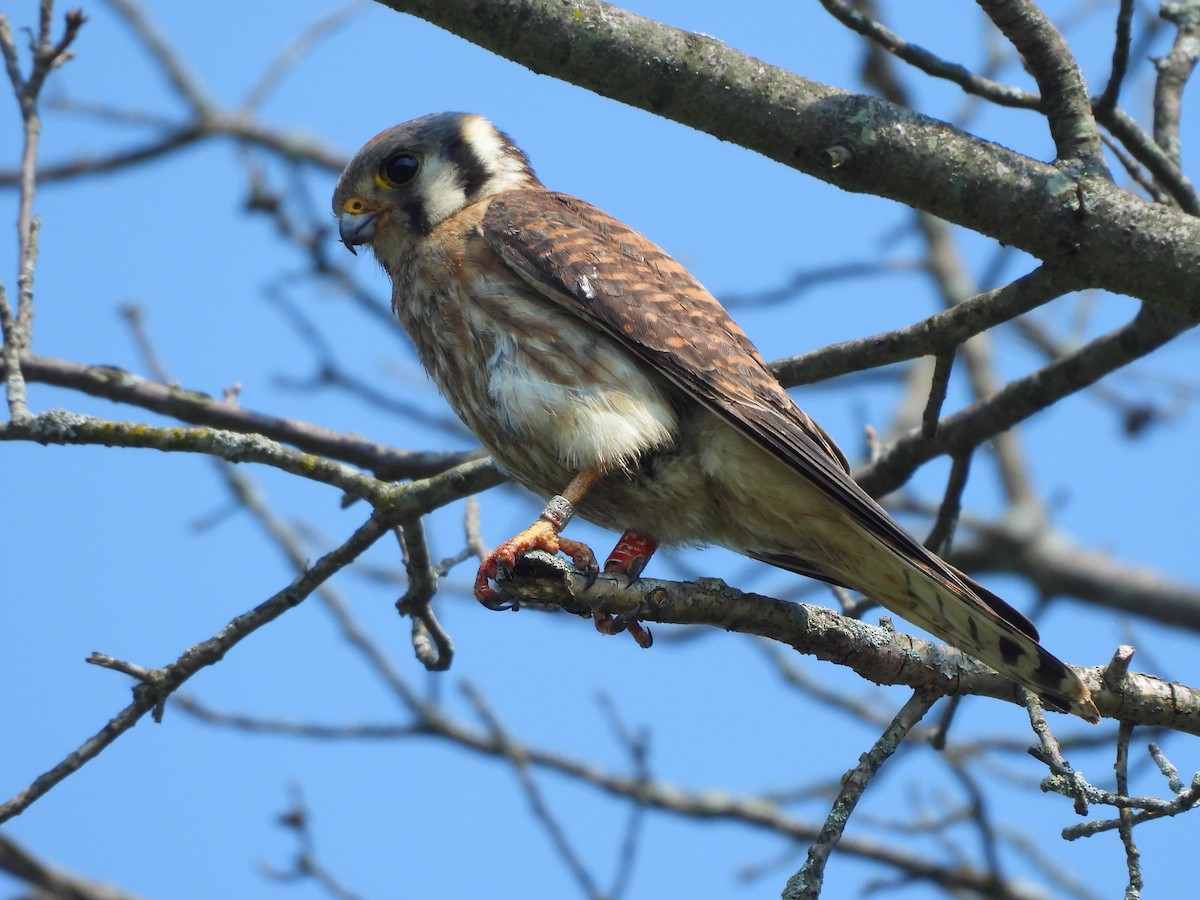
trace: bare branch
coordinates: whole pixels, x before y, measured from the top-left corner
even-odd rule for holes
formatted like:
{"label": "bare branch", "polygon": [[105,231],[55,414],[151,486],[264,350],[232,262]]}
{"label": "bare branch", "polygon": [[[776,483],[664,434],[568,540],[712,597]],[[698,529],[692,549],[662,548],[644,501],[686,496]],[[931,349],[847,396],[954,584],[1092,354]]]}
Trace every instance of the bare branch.
{"label": "bare branch", "polygon": [[953,456],[951,471],[934,525],[924,543],[931,551],[944,556],[948,555],[961,510],[961,501],[969,473],[972,453]]}
{"label": "bare branch", "polygon": [[106,0],[109,6],[122,16],[154,60],[172,88],[187,105],[198,120],[202,120],[218,107],[201,83],[199,78],[185,65],[183,56],[170,43],[137,0]]}
{"label": "bare branch", "polygon": [[970,529],[980,537],[976,540],[959,542],[950,558],[951,562],[972,572],[1010,572],[1026,578],[1043,597],[1076,597],[1089,603],[1200,632],[1200,588],[1183,584],[1147,567],[1140,567],[1115,557],[1112,553],[1082,546],[1068,534],[1043,519],[1018,514],[995,522],[970,521]]}
{"label": "bare branch", "polygon": [[1010,383],[990,399],[977,402],[943,420],[933,438],[911,435],[896,442],[877,460],[855,474],[864,489],[879,497],[897,488],[922,463],[939,455],[968,449],[1002,432],[1037,412],[1090,385],[1107,374],[1157,349],[1192,326],[1146,314],[1146,309],[1128,324],[1051,363],[1038,371]]}
{"label": "bare branch", "polygon": [[87,394],[161,413],[192,424],[263,436],[317,454],[364,468],[385,480],[424,477],[483,457],[482,451],[462,453],[437,451],[420,452],[393,448],[350,434],[339,433],[310,423],[268,415],[195,391],[151,381],[116,367],[87,365],[50,357],[25,356],[21,364],[29,380],[75,389]]}
{"label": "bare branch", "polygon": [[4,834],[0,834],[0,871],[6,872],[30,886],[36,892],[27,896],[41,900],[137,900],[136,896],[112,886],[89,880],[51,865],[20,846]]}
{"label": "bare branch", "polygon": [[[875,684],[900,684],[932,694],[977,694],[1016,703],[1020,701],[1012,683],[961,651],[840,615],[829,608],[779,600],[735,590],[716,578],[684,583],[642,578],[632,585],[603,574],[588,588],[586,577],[560,559],[536,551],[526,556],[502,586],[523,605],[551,606],[585,617],[596,609],[653,622],[708,626],[772,639],[803,653],[847,667]],[[1181,731],[1200,734],[1200,688],[1171,683],[1147,675],[1129,674],[1118,695],[1103,682],[1101,669],[1078,669],[1103,715],[1139,724],[1165,726]]]}
{"label": "bare branch", "polygon": [[7,802],[0,804],[0,823],[20,814],[54,787],[96,757],[140,720],[149,711],[159,708],[167,697],[201,669],[217,662],[245,638],[299,604],[323,582],[350,563],[375,542],[386,530],[385,524],[373,515],[346,542],[317,561],[285,588],[253,609],[237,617],[211,638],[188,649],[173,663],[161,669],[153,670],[134,689],[134,700],[99,731],[59,763],[41,775]]}
{"label": "bare branch", "polygon": [[1185,0],[1177,3],[1164,3],[1159,14],[1177,27],[1176,37],[1170,53],[1156,63],[1158,71],[1154,95],[1154,140],[1174,166],[1182,168],[1180,132],[1183,92],[1200,56],[1200,3],[1195,0]]}
{"label": "bare branch", "polygon": [[313,47],[321,39],[337,29],[365,10],[370,5],[364,0],[352,0],[321,17],[292,39],[288,44],[271,62],[257,83],[247,92],[241,108],[244,113],[248,114],[256,110],[283,79],[288,71],[300,61]]}
{"label": "bare branch", "polygon": [[1127,75],[1132,34],[1132,21],[1135,5],[1134,0],[1120,0],[1110,76],[1103,92],[1095,102],[1094,109],[1099,114],[1110,111],[1116,107],[1122,85]]}
{"label": "bare branch", "polygon": [[820,896],[824,878],[824,868],[830,854],[841,838],[849,818],[871,780],[886,760],[894,754],[906,735],[924,717],[938,697],[918,690],[905,704],[869,751],[861,756],[859,763],[842,777],[842,789],[817,839],[809,849],[807,859],[803,867],[790,878],[782,894],[784,900],[814,900]]}
{"label": "bare branch", "polygon": [[[386,0],[398,12],[411,13],[530,68],[670,118],[751,149],[843,189],[891,198],[1020,248],[1076,277],[1082,283],[1136,296],[1200,319],[1192,288],[1200,279],[1200,220],[1132,196],[1109,182],[1102,162],[1077,173],[1039,163],[893,104],[827,87],[738,52],[706,36],[687,33],[595,0],[564,5],[556,0],[495,0],[483,5],[467,0]],[[1067,147],[1067,159],[1082,161],[1101,147],[1088,106],[1076,109],[1083,86],[1068,55],[1054,81],[1071,89],[1054,121]],[[1035,26],[1021,26],[1021,36],[1047,51],[1044,63],[1055,61],[1056,44]],[[1172,233],[1170,261],[1151,236]],[[846,152],[834,157],[828,151],[836,146]]]}
{"label": "bare branch", "polygon": [[418,660],[430,671],[444,671],[450,668],[454,654],[454,643],[439,623],[430,603],[437,591],[438,573],[432,562],[421,518],[415,517],[403,523],[398,535],[403,550],[404,562],[410,585],[395,605],[400,614],[412,617],[412,643]]}
{"label": "bare branch", "polygon": [[5,370],[6,395],[10,416],[15,421],[23,421],[29,416],[24,379],[20,367],[20,358],[31,344],[33,316],[33,279],[37,261],[39,223],[32,212],[37,176],[37,156],[41,125],[38,110],[39,94],[49,73],[66,62],[72,56],[69,49],[86,18],[78,8],[66,13],[64,34],[56,43],[52,39],[52,0],[41,0],[39,30],[31,45],[32,58],[29,75],[23,77],[13,34],[7,16],[0,12],[0,51],[4,56],[7,73],[23,119],[23,145],[19,170],[17,308],[14,316],[4,291],[0,285],[0,331],[3,337],[0,360]]}
{"label": "bare branch", "polygon": [[[1133,830],[1132,811],[1127,808],[1118,809],[1119,829],[1120,836],[1125,852],[1129,880],[1125,893],[1126,900],[1139,900],[1143,883],[1140,860],[1140,853],[1134,839]],[[1124,722],[1120,725],[1116,750],[1115,773],[1115,786],[1118,795],[1129,796],[1128,769],[1128,752],[1134,726]]]}
{"label": "bare branch", "polygon": [[559,856],[572,874],[582,892],[593,900],[602,900],[605,896],[571,843],[562,824],[551,810],[541,790],[529,769],[528,760],[511,740],[495,713],[472,684],[464,683],[462,687],[464,694],[486,726],[493,740],[506,758],[518,780],[535,817],[542,826]]}
{"label": "bare branch", "polygon": [[[579,780],[613,796],[634,801],[642,806],[685,818],[741,824],[777,833],[793,841],[812,842],[821,829],[789,814],[771,797],[745,796],[730,792],[696,791],[662,780],[645,781],[639,773],[631,777],[614,774],[592,761],[573,759],[525,744],[512,735],[504,747],[491,734],[470,730],[445,714],[423,716],[414,725],[365,725],[329,726],[286,720],[267,720],[211,710],[182,695],[174,695],[173,708],[188,712],[205,722],[255,733],[303,737],[319,740],[356,739],[378,740],[433,736],[444,737],[465,748],[496,759],[514,755],[534,765]],[[983,893],[994,900],[1029,900],[1028,892],[997,885],[989,873],[956,859],[950,866],[864,838],[851,836],[842,838],[837,849],[847,856],[879,862],[906,877],[956,890]]]}
{"label": "bare branch", "polygon": [[1042,110],[1046,114],[1057,151],[1058,162],[1079,164],[1087,172],[1107,174],[1100,140],[1083,76],[1064,38],[1040,9],[1027,0],[978,0],[980,6],[1013,44],[1038,83],[1042,98]]}
{"label": "bare branch", "polygon": [[931,438],[936,435],[939,419],[947,394],[955,357],[954,352],[946,352],[935,356],[928,396],[921,420],[920,432],[924,438]]}
{"label": "bare branch", "polygon": [[825,9],[845,25],[903,61],[931,76],[947,80],[959,85],[968,93],[979,96],[997,105],[1031,109],[1039,108],[1041,101],[1038,95],[1007,86],[975,74],[964,66],[947,61],[919,46],[905,40],[874,19],[855,9],[843,0],[820,0]]}
{"label": "bare branch", "polygon": [[1073,289],[1070,282],[1044,266],[1010,283],[962,301],[950,308],[904,328],[830,345],[808,353],[776,361],[771,364],[772,372],[787,387],[814,383],[871,367],[888,365],[930,355],[935,356],[950,352],[971,337],[1038,307]]}

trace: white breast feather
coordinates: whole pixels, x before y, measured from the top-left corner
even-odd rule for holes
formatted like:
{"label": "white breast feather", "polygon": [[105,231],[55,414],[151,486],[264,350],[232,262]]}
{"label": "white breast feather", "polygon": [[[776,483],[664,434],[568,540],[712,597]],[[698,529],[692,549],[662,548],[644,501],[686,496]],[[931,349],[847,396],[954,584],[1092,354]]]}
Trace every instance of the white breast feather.
{"label": "white breast feather", "polygon": [[488,391],[501,425],[516,437],[554,448],[555,455],[569,468],[577,470],[595,467],[612,470],[631,464],[639,455],[672,442],[677,423],[675,414],[659,390],[637,368],[623,359],[617,360],[606,383],[588,387],[568,386],[548,380],[543,371],[522,362],[522,353],[511,341],[501,340],[491,361]]}

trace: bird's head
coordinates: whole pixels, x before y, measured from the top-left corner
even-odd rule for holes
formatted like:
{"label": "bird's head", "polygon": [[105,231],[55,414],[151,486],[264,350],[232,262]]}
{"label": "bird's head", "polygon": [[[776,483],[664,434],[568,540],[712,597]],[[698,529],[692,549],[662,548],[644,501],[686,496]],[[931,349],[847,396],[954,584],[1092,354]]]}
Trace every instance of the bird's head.
{"label": "bird's head", "polygon": [[539,185],[524,153],[503,133],[480,115],[461,113],[437,113],[415,119],[382,132],[361,148],[341,174],[333,195],[333,212],[338,219],[341,240],[353,253],[356,246],[370,243],[381,260],[430,231],[446,218],[479,201],[498,192]]}

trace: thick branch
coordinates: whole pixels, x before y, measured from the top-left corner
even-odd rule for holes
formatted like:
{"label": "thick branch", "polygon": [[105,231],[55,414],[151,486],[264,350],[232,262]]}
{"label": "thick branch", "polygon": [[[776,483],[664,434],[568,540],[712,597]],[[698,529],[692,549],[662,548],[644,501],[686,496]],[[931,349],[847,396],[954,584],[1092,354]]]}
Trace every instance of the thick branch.
{"label": "thick branch", "polygon": [[1085,81],[1066,41],[1041,10],[1027,0],[978,0],[979,4],[1015,47],[1038,83],[1050,129],[1060,162],[1079,163],[1094,172],[1106,172],[1099,135],[1092,113]]}
{"label": "thick branch", "polygon": [[707,36],[687,33],[595,0],[564,4],[556,0],[390,0],[385,5],[420,17],[545,75],[551,75],[732,141],[848,191],[870,193],[899,201],[1022,249],[1074,276],[1079,282],[1165,304],[1200,320],[1196,286],[1200,281],[1200,220],[1133,196],[1100,176],[1071,175],[887,102],[837,90],[744,55]]}
{"label": "thick branch", "polygon": [[[682,583],[643,578],[626,588],[613,576],[602,575],[589,590],[584,577],[559,559],[537,552],[526,557],[506,584],[523,602],[554,606],[586,617],[597,607],[608,613],[635,613],[641,620],[686,625],[705,625],[785,643],[801,653],[851,668],[860,676],[878,684],[899,684],[928,693],[982,695],[1024,706],[1023,694],[1012,682],[958,650],[843,616],[831,609],[740,592],[715,578]],[[1142,674],[1128,674],[1116,692],[1104,681],[1103,668],[1077,669],[1092,693],[1102,714],[1136,724],[1157,725],[1200,735],[1200,690]]]}

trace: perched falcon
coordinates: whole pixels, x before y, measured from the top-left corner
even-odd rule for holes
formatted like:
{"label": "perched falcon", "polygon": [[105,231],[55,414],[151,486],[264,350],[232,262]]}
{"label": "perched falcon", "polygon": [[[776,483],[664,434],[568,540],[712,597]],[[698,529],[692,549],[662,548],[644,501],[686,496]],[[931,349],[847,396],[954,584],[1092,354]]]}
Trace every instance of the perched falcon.
{"label": "perched falcon", "polygon": [[[484,118],[473,114],[446,113],[425,116],[380,133],[363,147],[340,176],[332,200],[345,246],[369,245],[393,282],[393,308],[415,343],[420,359],[456,412],[512,477],[550,502],[539,521],[495,550],[479,569],[474,592],[486,606],[504,608],[491,580],[531,548],[566,553],[585,571],[598,569],[589,548],[559,535],[572,513],[625,534],[605,568],[636,577],[657,545],[715,543],[792,571],[857,590],[1041,695],[1048,705],[1095,721],[1099,713],[1079,676],[1040,646],[1034,626],[1009,605],[914,541],[850,476],[846,458],[828,435],[795,404],[770,373],[753,344],[689,272],[644,236],[583,201],[544,188],[520,148]],[[635,623],[602,620],[598,624],[648,637]]]}

